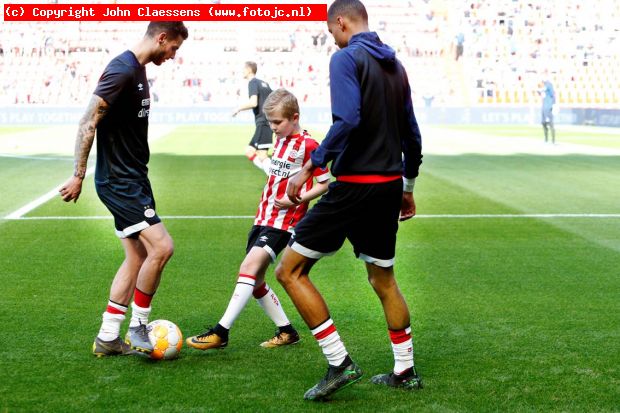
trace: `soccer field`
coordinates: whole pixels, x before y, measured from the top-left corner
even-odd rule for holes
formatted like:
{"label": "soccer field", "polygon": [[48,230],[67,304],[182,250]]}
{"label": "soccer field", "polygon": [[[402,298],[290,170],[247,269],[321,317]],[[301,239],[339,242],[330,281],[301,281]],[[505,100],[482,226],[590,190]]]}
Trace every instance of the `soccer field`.
{"label": "soccer field", "polygon": [[[86,179],[81,199],[75,204],[44,196],[66,180],[73,170],[72,151],[76,128],[0,128],[0,323],[2,336],[0,395],[0,411],[126,411],[130,412],[277,411],[459,412],[464,411],[620,411],[620,130],[558,127],[558,146],[544,145],[540,126],[423,128],[425,155],[415,193],[419,216],[400,226],[395,271],[411,310],[417,367],[426,387],[421,391],[407,392],[372,386],[369,377],[392,369],[392,354],[380,304],[366,280],[364,265],[355,259],[349,246],[316,264],[311,277],[325,297],[345,345],[366,374],[360,383],[336,394],[330,402],[319,404],[302,401],[303,393],[325,374],[326,363],[318,346],[269,268],[267,279],[303,336],[299,345],[267,351],[258,345],[273,334],[274,327],[256,303],[250,303],[233,327],[227,349],[204,353],[184,347],[178,360],[158,362],[132,357],[96,359],[90,349],[107,302],[110,281],[124,257],[110,217],[94,192],[92,176]],[[166,269],[153,304],[152,319],[163,318],[176,322],[187,337],[218,321],[230,298],[265,177],[241,154],[254,126],[191,126],[168,128],[152,125],[150,175],[159,213],[175,241],[175,254]]]}

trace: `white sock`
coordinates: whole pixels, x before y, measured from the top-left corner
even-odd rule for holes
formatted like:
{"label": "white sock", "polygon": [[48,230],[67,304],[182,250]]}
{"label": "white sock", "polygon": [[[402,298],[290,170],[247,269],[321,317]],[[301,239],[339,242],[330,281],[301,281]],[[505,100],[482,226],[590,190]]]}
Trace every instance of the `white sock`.
{"label": "white sock", "polygon": [[285,313],[275,293],[266,283],[264,283],[256,289],[253,294],[259,304],[272,321],[279,327],[281,327],[291,324]]}
{"label": "white sock", "polygon": [[399,374],[408,369],[414,366],[414,362],[413,343],[411,333],[411,328],[409,327],[402,330],[389,330],[390,339],[391,339],[395,363],[393,372]]}
{"label": "white sock", "polygon": [[106,311],[102,316],[102,323],[97,337],[104,341],[111,341],[115,339],[120,336],[120,329],[121,325],[125,319],[125,314],[113,314]]}
{"label": "white sock", "polygon": [[268,175],[269,173],[269,168],[271,164],[271,159],[268,157],[264,159],[261,160],[257,155],[252,161],[255,166],[264,172]]}
{"label": "white sock", "polygon": [[230,300],[227,309],[218,324],[227,329],[230,329],[237,318],[251,297],[254,288],[256,277],[245,274],[239,274],[238,280],[232,296]]}
{"label": "white sock", "polygon": [[268,177],[269,176],[269,172],[271,165],[271,158],[267,157],[262,161],[262,168]]}
{"label": "white sock", "polygon": [[139,306],[133,302],[131,303],[132,311],[132,315],[130,321],[129,327],[137,327],[141,324],[147,325],[151,310],[151,307],[145,308]]}
{"label": "white sock", "polygon": [[311,331],[315,337],[330,365],[335,366],[340,366],[348,354],[348,353],[335,327],[331,318],[312,330]]}

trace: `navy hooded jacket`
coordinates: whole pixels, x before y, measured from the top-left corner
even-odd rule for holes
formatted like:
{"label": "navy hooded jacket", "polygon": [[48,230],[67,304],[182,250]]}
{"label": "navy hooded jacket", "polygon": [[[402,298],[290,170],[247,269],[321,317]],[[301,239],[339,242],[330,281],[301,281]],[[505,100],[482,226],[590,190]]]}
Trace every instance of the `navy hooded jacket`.
{"label": "navy hooded jacket", "polygon": [[401,63],[396,59],[394,50],[387,45],[383,44],[375,32],[364,32],[352,36],[347,46],[333,54],[330,63],[330,87],[333,124],[321,144],[311,155],[313,166],[323,167],[332,160],[331,170],[334,176],[353,175],[384,175],[389,176],[402,174],[408,178],[416,178],[422,161],[420,132],[413,110],[410,87],[406,72]]}

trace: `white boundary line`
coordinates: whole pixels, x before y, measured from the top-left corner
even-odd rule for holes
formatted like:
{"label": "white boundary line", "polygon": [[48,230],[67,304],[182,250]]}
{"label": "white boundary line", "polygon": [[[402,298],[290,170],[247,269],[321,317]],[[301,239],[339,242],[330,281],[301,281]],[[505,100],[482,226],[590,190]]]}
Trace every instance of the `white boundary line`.
{"label": "white boundary line", "polygon": [[[23,219],[23,215],[24,215],[41,205],[47,202],[55,197],[59,196],[59,190],[65,184],[63,182],[47,193],[27,204],[15,211],[5,216],[4,219],[8,220]],[[168,134],[176,128],[172,126],[166,127],[159,127],[156,132],[150,133],[149,144]],[[91,175],[95,170],[95,165],[86,170],[85,174],[85,178]],[[71,218],[61,217],[58,219],[69,219]]]}
{"label": "white boundary line", "polygon": [[[426,215],[416,215],[413,219],[508,219],[531,218],[606,218],[620,218],[620,213],[612,214],[581,214],[559,213],[547,213],[545,214],[448,214]],[[105,220],[112,219],[112,216],[41,216],[25,217],[21,216],[11,217],[6,216],[5,219],[10,220]],[[213,216],[193,215],[184,215],[182,216],[160,216],[160,218],[170,220],[178,219],[183,220],[208,220],[212,219],[216,220],[227,219],[252,219],[256,217],[249,215],[232,216],[232,215]]]}
{"label": "white boundary line", "polygon": [[58,161],[73,161],[73,159],[69,157],[48,157],[36,156],[24,155],[6,154],[0,153],[0,157],[5,158],[11,158],[31,160],[35,160]]}
{"label": "white boundary line", "polygon": [[[64,181],[63,183],[57,186],[52,190],[20,208],[4,217],[4,219],[10,220],[17,219],[21,219],[23,215],[24,215],[52,199],[59,196],[59,189],[64,185]],[[94,165],[86,170],[85,177],[91,176],[95,169]]]}

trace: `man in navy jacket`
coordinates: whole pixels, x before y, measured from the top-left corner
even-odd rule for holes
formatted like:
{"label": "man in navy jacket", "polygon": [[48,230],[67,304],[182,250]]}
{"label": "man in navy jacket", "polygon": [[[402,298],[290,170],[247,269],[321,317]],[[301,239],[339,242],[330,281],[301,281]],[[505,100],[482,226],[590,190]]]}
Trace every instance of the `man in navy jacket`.
{"label": "man in navy jacket", "polygon": [[330,64],[330,80],[333,123],[324,140],[298,174],[290,180],[287,193],[292,202],[299,202],[299,190],[315,168],[325,166],[328,162],[337,181],[330,184],[329,191],[308,213],[298,225],[276,271],[276,275],[314,335],[328,361],[327,375],[303,396],[309,400],[323,400],[336,391],[361,379],[362,371],[349,355],[336,329],[324,300],[309,278],[310,269],[319,258],[336,252],[348,238],[356,256],[365,262],[369,280],[382,303],[392,344],[395,362],[393,372],[374,376],[371,381],[376,384],[407,389],[421,388],[421,382],[414,366],[409,310],[396,282],[393,269],[398,222],[415,216],[413,189],[421,161],[421,135],[412,109],[411,92],[406,72],[390,47],[382,43],[377,34],[369,31],[367,11],[359,0],[336,0],[328,10],[328,29],[341,49],[333,55]]}

